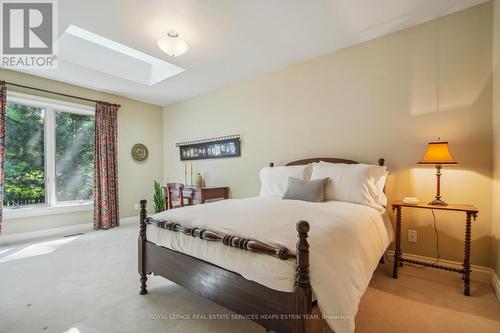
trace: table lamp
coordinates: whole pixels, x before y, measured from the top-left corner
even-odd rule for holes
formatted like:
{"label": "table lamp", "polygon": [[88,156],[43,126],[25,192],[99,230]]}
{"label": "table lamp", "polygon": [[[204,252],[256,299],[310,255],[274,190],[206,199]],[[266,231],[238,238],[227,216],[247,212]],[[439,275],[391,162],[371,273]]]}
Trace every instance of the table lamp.
{"label": "table lamp", "polygon": [[440,183],[442,164],[458,164],[451,155],[449,151],[448,142],[436,141],[438,142],[430,142],[424,156],[417,164],[430,164],[435,165],[437,170],[436,174],[437,178],[437,190],[436,194],[435,199],[428,204],[433,205],[445,206],[448,204],[441,199],[440,188]]}

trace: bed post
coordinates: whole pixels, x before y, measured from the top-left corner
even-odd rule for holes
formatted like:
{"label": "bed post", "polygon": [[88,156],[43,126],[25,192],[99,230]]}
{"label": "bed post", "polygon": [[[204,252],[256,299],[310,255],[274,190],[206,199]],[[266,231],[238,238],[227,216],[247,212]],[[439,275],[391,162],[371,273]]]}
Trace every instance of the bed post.
{"label": "bed post", "polygon": [[[378,161],[378,165],[380,166],[384,166],[385,164],[385,159],[383,158],[379,158]],[[384,253],[381,258],[380,257],[379,263],[384,264],[385,264],[385,257],[384,259],[385,251]],[[383,190],[384,192],[385,194],[385,185]]]}
{"label": "bed post", "polygon": [[296,226],[296,229],[298,233],[298,240],[296,245],[297,253],[296,252],[297,261],[295,289],[296,301],[296,315],[299,315],[299,319],[294,321],[296,322],[295,329],[295,333],[304,333],[308,332],[308,318],[312,310],[312,295],[309,274],[309,244],[307,239],[310,228],[309,223],[305,221],[299,221]]}
{"label": "bed post", "polygon": [[140,276],[141,289],[140,290],[140,295],[144,295],[148,293],[146,285],[147,279],[145,267],[145,257],[146,255],[145,250],[146,240],[147,242],[146,233],[146,222],[145,222],[147,215],[146,207],[147,201],[142,199],[140,202],[140,231],[138,241],[138,269]]}

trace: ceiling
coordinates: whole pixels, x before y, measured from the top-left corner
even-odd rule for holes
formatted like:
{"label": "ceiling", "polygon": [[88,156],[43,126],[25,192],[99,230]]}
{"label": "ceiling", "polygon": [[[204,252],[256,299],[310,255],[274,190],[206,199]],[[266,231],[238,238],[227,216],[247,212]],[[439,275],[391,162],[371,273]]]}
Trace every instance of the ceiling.
{"label": "ceiling", "polygon": [[[94,69],[61,63],[58,69],[34,74],[99,90],[159,105],[165,105],[247,78],[257,75],[412,26],[486,1],[484,0],[274,0],[92,0],[58,0],[60,36],[71,24],[164,61],[186,70],[154,85],[142,84],[132,77],[128,79]],[[157,42],[164,33],[172,29],[176,30],[189,44],[190,50],[180,57],[172,58],[163,53],[157,46]]]}

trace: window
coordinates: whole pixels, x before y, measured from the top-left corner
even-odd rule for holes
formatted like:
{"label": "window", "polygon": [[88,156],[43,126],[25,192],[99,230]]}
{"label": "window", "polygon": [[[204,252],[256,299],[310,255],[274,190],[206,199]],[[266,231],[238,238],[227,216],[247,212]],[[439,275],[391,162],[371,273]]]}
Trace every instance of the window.
{"label": "window", "polygon": [[55,162],[56,172],[55,178],[56,180],[56,201],[92,200],[94,160],[93,159],[94,131],[94,118],[93,116],[70,113],[61,111],[57,111],[55,116],[56,132]]}
{"label": "window", "polygon": [[9,93],[7,99],[7,126],[5,142],[6,148],[5,155],[4,180],[4,206],[9,217],[9,208],[24,208],[37,209],[74,206],[84,204],[88,206],[92,203],[93,177],[94,113],[91,107],[15,93]]}
{"label": "window", "polygon": [[4,186],[4,206],[9,206],[45,203],[45,174],[44,143],[44,111],[42,108],[19,104],[12,104],[8,103],[7,108],[6,122],[8,130],[6,133],[5,141],[6,149],[5,154],[4,175],[5,179]]}

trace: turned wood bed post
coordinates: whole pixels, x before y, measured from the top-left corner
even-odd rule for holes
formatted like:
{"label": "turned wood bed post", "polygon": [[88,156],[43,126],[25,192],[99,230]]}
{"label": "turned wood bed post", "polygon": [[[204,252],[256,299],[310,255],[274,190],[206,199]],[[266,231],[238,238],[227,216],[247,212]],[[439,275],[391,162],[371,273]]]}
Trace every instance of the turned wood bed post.
{"label": "turned wood bed post", "polygon": [[310,228],[309,223],[305,221],[299,221],[296,226],[296,229],[298,233],[298,240],[296,246],[296,260],[297,258],[296,267],[296,280],[295,284],[296,306],[296,314],[300,315],[300,320],[295,320],[296,324],[295,332],[300,333],[304,333],[308,332],[308,322],[307,317],[311,314],[312,308],[312,294],[309,275],[309,244],[307,239]]}
{"label": "turned wood bed post", "polygon": [[146,285],[147,279],[147,273],[145,269],[145,250],[147,238],[146,237],[146,223],[147,213],[146,208],[147,200],[140,200],[140,231],[138,241],[138,259],[139,257],[138,265],[138,269],[140,276],[140,285],[141,283],[140,295],[144,295],[148,293]]}

